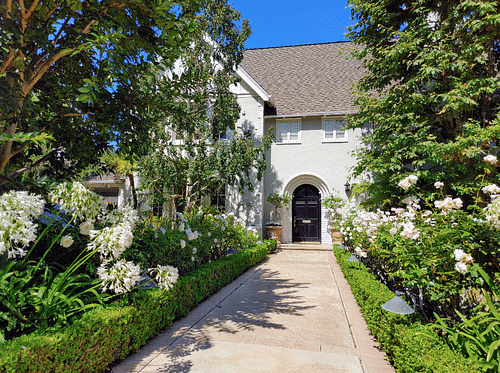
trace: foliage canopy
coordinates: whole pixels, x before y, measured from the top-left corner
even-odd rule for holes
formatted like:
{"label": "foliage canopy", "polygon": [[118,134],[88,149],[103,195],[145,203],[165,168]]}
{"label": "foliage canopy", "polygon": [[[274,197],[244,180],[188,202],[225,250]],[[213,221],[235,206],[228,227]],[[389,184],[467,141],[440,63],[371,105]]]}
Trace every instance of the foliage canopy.
{"label": "foliage canopy", "polygon": [[[433,183],[440,180],[446,181],[446,193],[461,196],[466,199],[479,184],[486,185],[487,180],[478,180],[476,176],[484,173],[484,164],[480,162],[485,155],[498,153],[498,139],[500,132],[500,122],[497,115],[500,102],[500,8],[498,1],[450,0],[445,1],[425,0],[406,1],[400,0],[350,0],[352,18],[357,22],[349,29],[348,38],[364,47],[354,55],[363,61],[367,74],[357,85],[356,102],[361,109],[351,122],[352,127],[360,127],[367,123],[373,123],[372,133],[363,139],[365,147],[357,152],[358,163],[353,172],[358,176],[366,172],[374,175],[375,182],[370,186],[371,202],[380,205],[388,205],[402,194],[396,183],[410,172],[417,173],[428,191],[434,190]],[[494,175],[485,178],[493,180]]]}

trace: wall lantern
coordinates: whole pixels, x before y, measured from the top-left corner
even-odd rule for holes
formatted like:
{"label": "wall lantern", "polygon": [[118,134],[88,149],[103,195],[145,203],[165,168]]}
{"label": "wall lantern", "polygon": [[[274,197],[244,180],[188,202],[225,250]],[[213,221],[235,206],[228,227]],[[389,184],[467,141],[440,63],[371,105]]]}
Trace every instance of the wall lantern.
{"label": "wall lantern", "polygon": [[383,309],[389,312],[398,314],[403,315],[412,314],[416,311],[408,305],[400,296],[397,295],[395,296],[385,303],[381,305],[382,309]]}
{"label": "wall lantern", "polygon": [[347,180],[345,184],[344,183],[345,191],[345,192],[349,192],[351,190],[351,186],[349,182]]}

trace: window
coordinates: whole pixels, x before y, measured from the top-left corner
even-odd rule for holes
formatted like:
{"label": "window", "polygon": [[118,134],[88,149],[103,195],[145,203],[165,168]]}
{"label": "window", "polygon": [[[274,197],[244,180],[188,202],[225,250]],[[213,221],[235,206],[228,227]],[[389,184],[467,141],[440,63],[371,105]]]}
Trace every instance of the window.
{"label": "window", "polygon": [[300,143],[301,139],[300,137],[301,124],[299,120],[295,120],[293,121],[278,121],[277,124],[276,143],[280,144],[287,143]]}
{"label": "window", "polygon": [[347,121],[339,119],[333,118],[323,118],[323,142],[348,142],[347,133]]}

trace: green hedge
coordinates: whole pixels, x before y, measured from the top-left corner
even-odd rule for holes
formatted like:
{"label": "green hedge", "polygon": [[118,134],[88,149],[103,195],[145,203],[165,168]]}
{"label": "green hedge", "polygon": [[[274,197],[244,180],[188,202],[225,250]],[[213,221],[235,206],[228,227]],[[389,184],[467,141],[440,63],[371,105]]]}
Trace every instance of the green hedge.
{"label": "green hedge", "polygon": [[346,278],[359,305],[370,330],[390,359],[397,372],[408,373],[417,372],[456,373],[478,372],[462,355],[454,352],[441,340],[430,325],[426,325],[418,316],[414,322],[412,316],[392,314],[382,309],[381,305],[393,297],[394,293],[378,281],[376,277],[368,271],[361,262],[349,262],[345,260],[352,254],[346,250],[341,250],[335,247],[334,251],[338,262]]}
{"label": "green hedge", "polygon": [[173,288],[167,291],[158,289],[135,291],[108,308],[89,312],[72,325],[57,332],[44,334],[35,333],[17,338],[0,345],[0,372],[102,372],[117,359],[122,359],[130,353],[137,350],[152,337],[172,324],[173,320],[184,316],[196,305],[238,277],[249,268],[263,260],[277,248],[274,240],[255,247],[202,266],[197,270],[180,278]]}

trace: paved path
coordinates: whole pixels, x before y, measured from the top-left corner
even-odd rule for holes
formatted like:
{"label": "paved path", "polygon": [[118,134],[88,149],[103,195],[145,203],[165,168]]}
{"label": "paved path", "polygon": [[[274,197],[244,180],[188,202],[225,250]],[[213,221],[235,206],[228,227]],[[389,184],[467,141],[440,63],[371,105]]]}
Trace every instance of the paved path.
{"label": "paved path", "polygon": [[162,333],[152,339],[140,350],[113,368],[112,373],[131,372],[199,372],[236,373],[259,372],[328,372],[365,373],[394,372],[368,331],[350,290],[337,264],[330,246],[311,245],[301,247],[283,245],[284,249],[280,250],[264,262],[254,267],[193,310],[183,319],[177,321]]}

